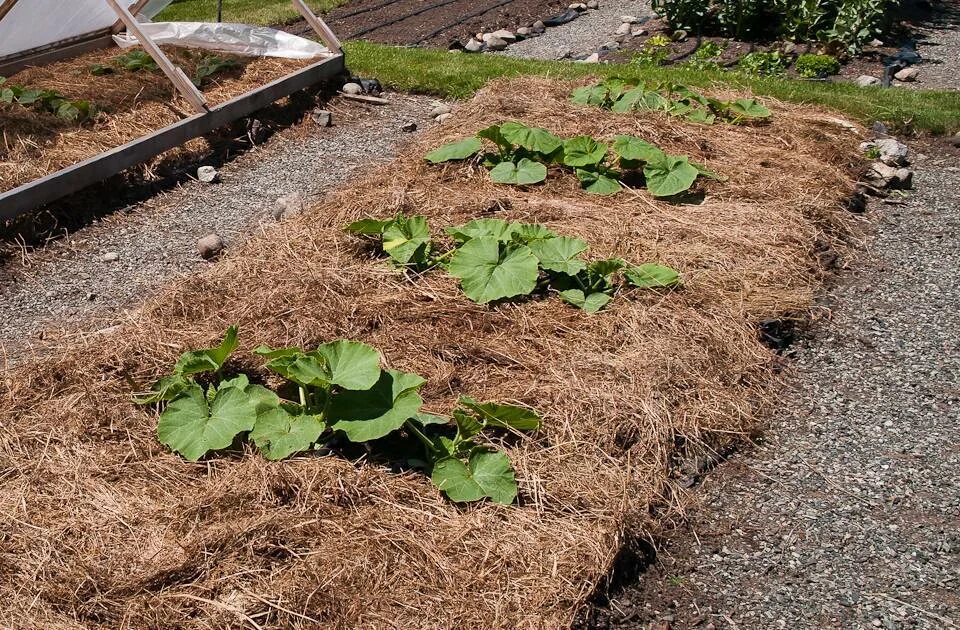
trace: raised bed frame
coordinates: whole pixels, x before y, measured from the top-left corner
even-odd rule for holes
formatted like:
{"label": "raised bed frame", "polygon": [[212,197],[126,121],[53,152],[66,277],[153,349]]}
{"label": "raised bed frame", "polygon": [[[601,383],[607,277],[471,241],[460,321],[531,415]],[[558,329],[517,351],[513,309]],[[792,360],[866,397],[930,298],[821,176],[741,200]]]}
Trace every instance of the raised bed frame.
{"label": "raised bed frame", "polygon": [[[292,1],[318,33],[331,51],[331,55],[307,67],[213,107],[207,107],[198,92],[197,113],[133,141],[0,194],[0,220],[9,220],[95,184],[195,138],[227,125],[298,91],[345,73],[345,60],[338,40],[321,20],[312,14],[301,0]],[[0,65],[5,70],[18,70],[27,65],[39,65],[112,44],[109,35],[99,34],[79,44],[76,40],[63,43],[62,47],[46,47],[16,61]],[[151,50],[152,40],[145,47],[164,69],[164,64],[172,65],[159,49]],[[124,23],[133,17],[124,10],[121,18]],[[183,94],[193,103],[197,97],[192,94]],[[176,81],[172,81],[179,91],[185,92]]]}

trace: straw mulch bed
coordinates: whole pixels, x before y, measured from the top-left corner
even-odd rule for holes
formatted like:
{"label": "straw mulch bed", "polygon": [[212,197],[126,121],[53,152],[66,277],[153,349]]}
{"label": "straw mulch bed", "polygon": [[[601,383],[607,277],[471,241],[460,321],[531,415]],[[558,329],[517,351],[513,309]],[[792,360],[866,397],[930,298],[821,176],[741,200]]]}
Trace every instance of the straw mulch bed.
{"label": "straw mulch bed", "polygon": [[[16,105],[0,105],[0,192],[6,191],[144,136],[193,114],[193,108],[176,93],[170,82],[159,70],[133,72],[117,68],[112,75],[94,76],[90,69],[93,64],[112,66],[111,60],[126,51],[112,48],[88,53],[70,60],[24,70],[9,79],[13,83],[35,89],[53,89],[71,99],[90,100],[101,112],[93,120],[79,124],[61,119],[54,115]],[[191,78],[202,59],[210,55],[233,59],[242,64],[240,68],[224,71],[209,78],[202,89],[210,106],[219,104],[316,61],[244,57],[164,47],[166,54]],[[159,156],[145,167],[149,174],[162,160],[185,159],[202,154],[209,149],[208,143],[201,138]]]}
{"label": "straw mulch bed", "polygon": [[[654,115],[621,115],[568,105],[569,84],[527,79],[496,84],[459,109],[453,124],[433,129],[403,156],[292,220],[268,228],[205,273],[184,279],[123,322],[113,335],[63,343],[54,357],[8,370],[3,379],[0,434],[0,600],[12,625],[40,627],[375,627],[380,628],[565,627],[608,570],[627,536],[653,534],[671,512],[672,462],[682,449],[718,447],[756,428],[768,400],[775,357],[756,338],[757,321],[807,309],[823,277],[816,253],[842,244],[846,229],[841,202],[852,186],[846,171],[855,160],[856,139],[821,113],[775,103],[773,124],[757,127],[695,126]],[[428,377],[427,408],[446,412],[456,394],[524,403],[543,412],[544,429],[508,448],[521,484],[521,505],[452,506],[418,473],[399,474],[376,462],[305,456],[274,464],[249,451],[187,464],[156,443],[154,414],[131,405],[129,394],[164,373],[184,348],[208,345],[232,322],[239,322],[244,345],[236,365],[256,375],[259,363],[246,352],[257,344],[312,344],[347,336],[381,347],[387,364]],[[591,317],[552,298],[484,308],[461,297],[453,280],[440,271],[412,279],[371,258],[341,226],[364,215],[389,216],[398,211],[427,214],[438,237],[445,226],[482,215],[538,221],[559,232],[587,238],[595,256],[620,255],[636,262],[659,260],[680,268],[687,282],[681,291],[620,296],[602,313]],[[544,186],[523,190],[490,184],[484,172],[460,165],[429,166],[420,158],[429,147],[507,118],[543,125],[562,135],[636,133],[675,153],[687,153],[730,179],[708,183],[703,205],[675,205],[653,200],[643,191],[606,198],[585,195],[572,176],[552,176]]]}

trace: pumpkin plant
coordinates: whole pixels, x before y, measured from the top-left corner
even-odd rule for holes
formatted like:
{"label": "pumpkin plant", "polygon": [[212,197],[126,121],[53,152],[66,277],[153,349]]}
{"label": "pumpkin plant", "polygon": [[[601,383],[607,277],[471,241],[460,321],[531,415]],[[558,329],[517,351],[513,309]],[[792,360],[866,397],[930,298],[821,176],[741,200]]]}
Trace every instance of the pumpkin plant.
{"label": "pumpkin plant", "polygon": [[296,347],[274,348],[260,346],[253,352],[265,360],[265,367],[287,382],[278,392],[296,391],[296,399],[289,401],[265,386],[251,383],[246,373],[226,378],[220,372],[237,346],[237,328],[230,327],[218,347],[184,353],[173,367],[172,373],[158,380],[149,392],[134,399],[141,404],[156,404],[160,410],[157,428],[158,441],[193,462],[214,451],[228,448],[245,434],[266,459],[279,460],[301,452],[309,452],[342,439],[352,443],[371,443],[396,434],[415,437],[419,446],[401,456],[409,463],[426,470],[434,484],[453,501],[466,502],[489,498],[499,503],[512,504],[518,492],[511,460],[489,442],[480,440],[480,433],[497,430],[534,431],[540,427],[540,416],[526,407],[490,402],[481,403],[462,395],[450,418],[423,412],[420,390],[426,381],[417,374],[381,368],[379,351],[357,341],[337,340],[308,351]]}
{"label": "pumpkin plant", "polygon": [[25,108],[34,108],[55,115],[63,120],[79,122],[92,118],[97,112],[95,105],[88,100],[72,100],[53,90],[34,89],[8,82],[5,77],[0,76],[0,104],[17,104]]}
{"label": "pumpkin plant", "polygon": [[[391,248],[395,248],[388,235],[398,225],[403,226],[413,222],[422,227],[418,241],[418,251],[434,251],[425,217],[398,216],[390,220],[363,219],[346,226],[348,232],[373,238],[380,237],[382,248],[398,266],[415,268],[420,271],[439,266],[460,280],[460,288],[468,298],[477,303],[486,303],[539,293],[557,293],[561,299],[590,313],[595,313],[608,304],[618,290],[625,286],[650,289],[674,287],[680,284],[679,274],[672,268],[653,263],[633,266],[618,258],[589,261],[581,257],[590,249],[587,242],[577,238],[558,235],[543,225],[483,218],[446,229],[455,245],[443,254],[412,259],[391,255]],[[640,156],[639,147],[635,144],[632,156]]]}

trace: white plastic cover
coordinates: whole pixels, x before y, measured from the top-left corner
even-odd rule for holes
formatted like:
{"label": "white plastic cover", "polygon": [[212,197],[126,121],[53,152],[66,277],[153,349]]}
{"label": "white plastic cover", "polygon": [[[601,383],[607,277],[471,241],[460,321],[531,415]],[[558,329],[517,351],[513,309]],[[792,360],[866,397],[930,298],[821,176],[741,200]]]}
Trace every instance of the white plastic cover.
{"label": "white plastic cover", "polygon": [[[0,22],[0,58],[35,48],[85,35],[108,28],[117,22],[117,16],[105,0],[19,0]],[[151,0],[142,13],[148,16],[155,15],[172,0]],[[120,4],[134,5],[138,0],[122,0]]]}
{"label": "white plastic cover", "polygon": [[[167,22],[141,23],[140,27],[156,44],[206,49],[238,55],[280,57],[294,59],[310,59],[330,53],[329,49],[316,42],[271,28],[234,23]],[[136,37],[128,33],[113,36],[115,42],[123,49],[139,44]]]}

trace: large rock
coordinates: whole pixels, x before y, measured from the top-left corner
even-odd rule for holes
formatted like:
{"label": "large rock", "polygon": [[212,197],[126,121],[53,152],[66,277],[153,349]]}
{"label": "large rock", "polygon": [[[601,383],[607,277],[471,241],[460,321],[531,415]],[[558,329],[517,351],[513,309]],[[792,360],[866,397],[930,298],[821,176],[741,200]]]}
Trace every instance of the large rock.
{"label": "large rock", "polygon": [[594,63],[598,63],[599,61],[599,53],[595,52],[587,57],[583,60],[583,63],[593,64]]}
{"label": "large rock", "polygon": [[902,69],[894,74],[894,78],[899,81],[906,82],[911,82],[916,80],[920,72],[920,69],[913,66]]}
{"label": "large rock", "polygon": [[341,90],[344,94],[357,95],[361,94],[363,92],[363,88],[359,83],[349,82],[344,84]]}
{"label": "large rock", "polygon": [[545,31],[546,27],[544,22],[538,19],[532,26],[533,32],[541,33]]}
{"label": "large rock", "polygon": [[464,50],[468,52],[474,53],[479,52],[483,49],[484,44],[476,39],[472,37],[464,46]]}
{"label": "large rock", "polygon": [[430,115],[431,117],[435,118],[441,115],[450,113],[452,108],[448,105],[443,103],[438,104],[431,110]]}
{"label": "large rock", "polygon": [[[498,51],[505,50],[510,43],[506,41],[497,37],[491,37],[485,40],[487,48],[491,50]],[[485,38],[488,36],[485,34]]]}
{"label": "large rock", "polygon": [[888,165],[878,161],[871,164],[866,173],[866,178],[871,184],[877,188],[908,189],[912,187],[913,172],[908,169]]}
{"label": "large rock", "polygon": [[881,80],[875,77],[867,75],[860,75],[855,81],[856,84],[861,87],[876,86],[881,84]]}
{"label": "large rock", "polygon": [[626,35],[630,33],[632,29],[632,24],[624,22],[620,24],[616,31],[616,35]]}
{"label": "large rock", "polygon": [[512,32],[508,30],[504,29],[501,29],[484,35],[484,41],[487,41],[488,39],[497,38],[503,40],[507,42],[513,42],[517,39],[516,35]]}
{"label": "large rock", "polygon": [[217,233],[211,233],[197,241],[197,248],[200,255],[203,259],[211,259],[218,255],[224,249],[225,244],[222,238]]}
{"label": "large rock", "polygon": [[197,171],[197,177],[200,182],[207,183],[212,183],[218,180],[219,174],[215,168],[211,166],[200,166]]}
{"label": "large rock", "polygon": [[908,164],[908,160],[909,150],[907,146],[893,138],[882,138],[873,141],[873,145],[879,150],[881,161],[890,166],[904,166]]}
{"label": "large rock", "polygon": [[312,119],[315,124],[322,127],[328,127],[332,126],[332,112],[318,108],[312,112]]}

